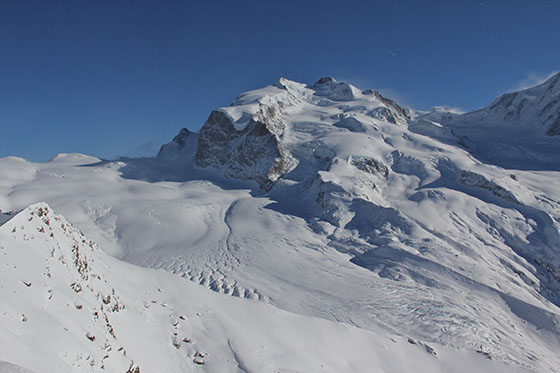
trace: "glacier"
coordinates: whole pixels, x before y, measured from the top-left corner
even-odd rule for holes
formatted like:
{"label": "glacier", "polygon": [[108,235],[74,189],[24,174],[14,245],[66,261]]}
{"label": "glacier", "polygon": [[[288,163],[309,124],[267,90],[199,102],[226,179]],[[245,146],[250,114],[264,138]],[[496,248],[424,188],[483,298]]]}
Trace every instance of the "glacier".
{"label": "glacier", "polygon": [[[489,364],[480,370],[560,371],[560,195],[559,163],[560,73],[538,86],[501,96],[485,109],[463,114],[439,108],[424,112],[403,106],[373,90],[364,90],[328,77],[309,85],[282,79],[270,86],[241,94],[229,107],[215,109],[197,134],[184,129],[153,158],[124,158],[112,161],[79,154],[60,154],[47,163],[33,163],[17,157],[0,158],[0,209],[23,213],[2,214],[2,245],[16,261],[15,247],[24,246],[25,239],[11,231],[16,218],[28,229],[21,216],[48,206],[67,218],[99,248],[95,253],[125,276],[106,269],[103,276],[115,288],[129,293],[130,304],[153,295],[141,293],[153,280],[177,296],[167,303],[178,309],[193,299],[212,299],[216,341],[207,339],[207,349],[214,348],[201,365],[193,363],[197,351],[191,350],[179,360],[170,357],[176,348],[161,353],[164,357],[137,363],[146,372],[161,363],[170,371],[205,369],[209,371],[320,371],[315,364],[324,361],[325,371],[370,371],[379,341],[397,341],[392,353],[425,350],[397,362],[429,371],[466,371],[478,364]],[[91,352],[90,340],[81,338],[73,357],[59,358],[74,369],[100,369],[99,351]],[[352,327],[344,346],[318,353],[313,333],[345,334]],[[5,338],[0,359],[35,371],[38,365],[22,357],[22,347],[13,347]],[[124,324],[144,325],[142,306],[122,317]],[[251,342],[277,348],[279,355],[253,353]],[[379,371],[399,370],[396,362],[376,363]],[[141,338],[133,328],[124,327],[123,339]],[[292,317],[310,325],[301,336]],[[120,355],[114,366],[136,367]],[[15,298],[35,309],[39,305],[28,297]],[[449,365],[459,354],[469,363]],[[95,328],[109,341],[112,337],[99,324]],[[250,329],[241,340],[233,330]],[[138,346],[135,365],[144,354]],[[40,276],[39,264],[29,274]],[[284,327],[292,342],[282,339]],[[87,307],[98,307],[92,297]],[[359,352],[363,360],[348,357]],[[261,321],[241,316],[246,312]],[[36,246],[35,238],[25,245]]]}

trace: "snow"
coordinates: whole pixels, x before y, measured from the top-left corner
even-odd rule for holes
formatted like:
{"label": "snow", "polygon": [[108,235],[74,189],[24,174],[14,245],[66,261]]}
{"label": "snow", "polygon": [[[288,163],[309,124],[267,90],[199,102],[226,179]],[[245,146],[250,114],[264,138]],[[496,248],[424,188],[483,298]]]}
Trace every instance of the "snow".
{"label": "snow", "polygon": [[29,370],[21,367],[14,364],[8,363],[9,362],[0,361],[0,373],[31,373],[33,372]]}
{"label": "snow", "polygon": [[374,366],[376,371],[469,372],[473,370],[523,371],[492,362],[484,357],[450,348],[395,336],[389,337],[344,324],[291,314],[259,302],[251,302],[210,292],[186,280],[168,273],[134,266],[107,256],[63,217],[53,212],[48,205],[39,202],[20,212],[11,222],[0,227],[1,253],[4,257],[0,292],[5,301],[0,305],[3,332],[0,336],[0,354],[5,361],[0,362],[0,371],[9,373],[36,371],[79,372],[115,371],[174,372],[206,371],[210,372],[269,371],[291,372],[300,371],[338,372],[343,371],[369,372]]}
{"label": "snow", "polygon": [[315,95],[326,97],[331,100],[336,101],[349,101],[357,99],[361,96],[361,91],[357,88],[347,83],[342,82],[338,82],[332,78],[322,78],[313,85],[313,87],[316,91]]}
{"label": "snow", "polygon": [[[425,121],[433,121],[442,123],[454,136],[478,158],[486,163],[494,164],[507,169],[542,170],[559,170],[557,159],[560,129],[560,73],[553,76],[538,86],[502,95],[486,108],[472,112],[462,114],[449,110],[438,108],[427,113],[417,112],[418,124],[425,123],[411,131],[422,133],[426,126]],[[449,137],[449,135],[434,135],[437,138]]]}
{"label": "snow", "polygon": [[[426,114],[402,107],[376,93],[324,78],[310,86],[282,79],[276,84],[241,95],[231,107],[218,109],[230,117],[220,124],[233,135],[211,150],[229,153],[231,173],[216,163],[196,164],[200,136],[190,133],[182,145],[174,141],[164,146],[159,157],[108,161],[77,154],[63,154],[46,163],[33,163],[14,157],[0,159],[0,207],[3,212],[25,210],[0,226],[0,243],[6,259],[2,276],[3,311],[10,315],[1,325],[11,332],[0,337],[0,359],[32,370],[71,371],[87,370],[93,358],[96,369],[105,354],[102,341],[109,340],[114,348],[106,363],[129,367],[132,360],[144,371],[368,371],[377,366],[379,371],[559,371],[560,323],[560,188],[557,162],[559,138],[528,129],[529,121],[518,125],[519,133],[492,123],[490,111],[460,114],[440,109]],[[74,238],[81,234],[56,231],[53,241],[37,230],[42,227],[27,219],[42,201],[70,221],[101,248],[85,247],[101,280],[89,282],[94,291],[77,293],[68,286],[77,280],[75,269],[55,258],[70,257]],[[264,189],[254,165],[243,161],[240,139],[250,122],[264,123],[279,152],[259,152],[264,158],[277,154],[292,161]],[[114,342],[104,323],[93,320],[87,311],[101,306],[94,293],[108,294],[113,288],[125,308],[109,315],[118,343]],[[63,354],[53,351],[47,339],[66,341]],[[25,355],[30,342],[37,339],[36,358]],[[46,285],[62,295],[47,302]],[[255,148],[269,144],[256,135],[250,139]],[[51,280],[44,275],[46,262],[53,267]],[[61,254],[52,259],[49,248],[54,246]],[[114,351],[124,345],[128,358]],[[193,342],[180,342],[182,333]],[[20,320],[22,306],[28,321]],[[45,327],[41,333],[28,325]]]}
{"label": "snow", "polygon": [[231,106],[227,107],[223,107],[218,110],[222,111],[233,123],[236,131],[243,131],[251,119],[266,107],[278,107],[285,109],[298,104],[298,96],[305,94],[305,89],[303,85],[288,81],[282,77],[276,85],[271,85],[261,89],[244,93],[235,99]]}

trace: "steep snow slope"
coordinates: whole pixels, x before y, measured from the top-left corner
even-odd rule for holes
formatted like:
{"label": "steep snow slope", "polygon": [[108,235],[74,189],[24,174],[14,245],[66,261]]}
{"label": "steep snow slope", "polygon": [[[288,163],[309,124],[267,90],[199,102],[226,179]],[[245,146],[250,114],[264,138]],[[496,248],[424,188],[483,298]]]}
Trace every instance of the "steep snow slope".
{"label": "steep snow slope", "polygon": [[63,217],[53,212],[48,205],[41,203],[25,209],[0,227],[0,252],[2,256],[0,320],[0,372],[179,372],[317,371],[334,372],[349,371],[378,372],[401,371],[436,372],[484,370],[510,371],[510,367],[495,363],[475,354],[396,337],[387,337],[346,325],[286,313],[260,303],[244,301],[209,292],[185,280],[164,272],[135,267],[107,256]]}
{"label": "steep snow slope", "polygon": [[[542,155],[515,169],[519,156],[501,151],[500,158],[480,158],[483,149],[491,149],[501,127],[473,127],[480,136],[467,138],[459,132],[471,128],[448,113],[420,113],[402,107],[374,91],[362,91],[350,85],[325,78],[310,86],[282,79],[273,85],[241,95],[231,107],[213,111],[199,135],[182,132],[154,158],[102,161],[78,155],[62,155],[45,164],[35,164],[12,158],[0,159],[0,173],[10,173],[11,177],[1,181],[3,209],[19,209],[43,199],[59,210],[112,255],[134,264],[164,269],[219,292],[238,297],[257,299],[299,314],[344,322],[365,329],[385,332],[480,352],[489,357],[537,371],[558,371],[560,339],[560,258],[559,251],[560,177],[549,155],[558,154],[558,147],[544,147]],[[539,151],[534,138],[559,139],[543,134],[515,140]],[[510,165],[507,170],[498,166],[500,159]]]}
{"label": "steep snow slope", "polygon": [[494,101],[488,108],[478,111],[466,114],[464,119],[474,122],[482,121],[482,125],[502,125],[510,127],[529,127],[532,131],[545,134],[549,136],[555,136],[560,135],[560,73],[557,73],[541,84],[537,86],[520,91],[504,94]]}

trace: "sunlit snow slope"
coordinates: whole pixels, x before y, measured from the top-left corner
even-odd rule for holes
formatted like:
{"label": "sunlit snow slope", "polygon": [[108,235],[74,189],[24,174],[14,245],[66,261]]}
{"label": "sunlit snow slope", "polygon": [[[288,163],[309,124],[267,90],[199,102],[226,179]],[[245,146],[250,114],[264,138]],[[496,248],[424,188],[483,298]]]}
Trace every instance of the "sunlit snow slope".
{"label": "sunlit snow slope", "polygon": [[[177,281],[187,279],[220,293],[258,300],[297,314],[335,321],[384,334],[395,334],[463,350],[478,351],[480,356],[536,371],[560,371],[560,225],[560,176],[557,158],[560,140],[547,118],[555,113],[560,95],[557,76],[537,87],[511,94],[519,99],[498,100],[487,109],[461,115],[437,109],[427,113],[402,107],[374,91],[365,91],[327,77],[310,86],[283,79],[271,86],[242,94],[231,106],[213,111],[198,135],[184,130],[154,158],[104,161],[78,154],[61,154],[43,165],[8,156],[0,162],[0,209],[17,210],[39,201],[47,201],[114,257],[139,266],[163,269],[176,275]],[[516,111],[522,101],[517,122],[502,113]],[[511,151],[492,151],[494,145]]]}
{"label": "sunlit snow slope", "polygon": [[481,356],[415,340],[384,336],[343,324],[290,314],[258,302],[251,302],[213,293],[190,282],[165,272],[136,267],[108,256],[63,217],[53,212],[47,204],[39,203],[23,210],[0,226],[0,254],[2,258],[0,320],[0,372],[251,372],[342,371],[365,372],[377,371],[382,372],[402,371],[439,372],[494,369],[507,372],[509,367],[491,362]]}

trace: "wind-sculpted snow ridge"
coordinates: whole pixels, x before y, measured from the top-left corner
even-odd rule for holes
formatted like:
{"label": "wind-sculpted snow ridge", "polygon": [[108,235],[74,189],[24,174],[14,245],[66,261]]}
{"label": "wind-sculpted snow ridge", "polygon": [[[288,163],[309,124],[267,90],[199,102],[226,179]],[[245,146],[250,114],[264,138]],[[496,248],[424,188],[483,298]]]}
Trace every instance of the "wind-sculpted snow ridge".
{"label": "wind-sculpted snow ridge", "polygon": [[439,372],[483,370],[510,371],[510,367],[491,362],[483,357],[410,338],[385,336],[346,325],[290,314],[261,303],[248,303],[223,295],[213,294],[172,274],[132,266],[109,257],[62,216],[57,214],[45,203],[38,203],[23,210],[0,226],[0,253],[3,267],[0,276],[1,313],[0,356],[0,372],[13,373],[56,372],[121,372],[125,373],[178,372],[316,371],[335,372],[346,371],[369,372],[373,366],[378,372],[411,371]]}
{"label": "wind-sculpted snow ridge", "polygon": [[[112,255],[127,262],[172,273],[174,279],[200,284],[200,289],[230,295],[227,299],[248,298],[302,315],[354,325],[363,330],[397,334],[429,345],[436,344],[476,352],[486,359],[539,372],[559,372],[560,326],[560,195],[559,136],[546,135],[546,118],[537,115],[532,122],[510,122],[504,117],[491,116],[490,109],[464,115],[440,109],[427,113],[406,108],[372,90],[363,90],[327,77],[310,86],[282,79],[276,84],[240,95],[231,106],[213,111],[199,135],[183,131],[154,158],[104,161],[73,155],[39,165],[12,158],[0,159],[0,172],[11,176],[0,180],[0,208],[15,211],[43,199],[70,219]],[[549,92],[540,100],[527,100],[519,118],[538,112],[554,101],[554,79],[519,95]]]}

